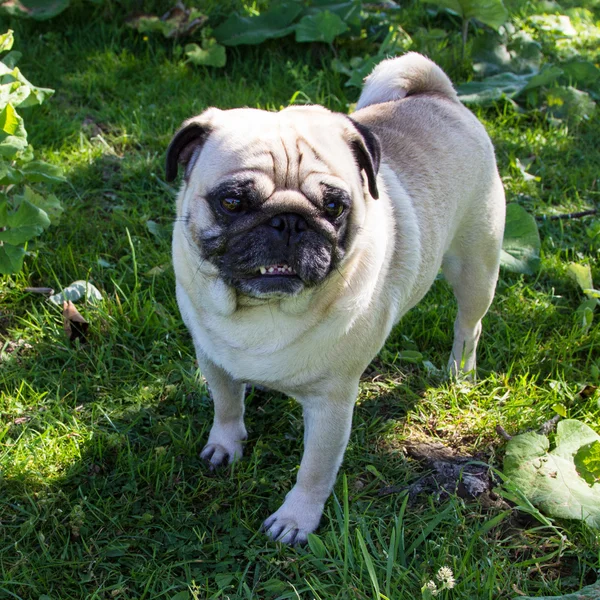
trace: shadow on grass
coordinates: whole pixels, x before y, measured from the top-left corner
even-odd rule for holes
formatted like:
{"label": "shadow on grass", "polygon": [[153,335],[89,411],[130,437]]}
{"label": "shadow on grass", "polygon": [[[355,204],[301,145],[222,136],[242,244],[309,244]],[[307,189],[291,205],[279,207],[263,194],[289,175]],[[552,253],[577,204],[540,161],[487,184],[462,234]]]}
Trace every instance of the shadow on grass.
{"label": "shadow on grass", "polygon": [[[263,519],[276,509],[293,484],[302,450],[302,414],[293,400],[267,392],[251,391],[247,400],[248,441],[245,458],[223,472],[209,473],[198,457],[213,416],[206,390],[194,377],[192,346],[178,317],[168,282],[158,291],[127,277],[120,292],[110,292],[110,301],[99,307],[85,307],[93,329],[88,346],[66,346],[58,317],[29,300],[25,313],[33,326],[46,332],[28,348],[17,349],[3,367],[0,380],[14,399],[8,413],[3,407],[1,500],[0,565],[3,587],[19,597],[102,598],[114,594],[126,597],[169,597],[194,585],[208,598],[229,584],[234,598],[244,583],[260,598],[280,597],[260,573],[284,582],[301,578],[303,560],[316,560],[303,550],[288,550],[267,542],[257,530]],[[336,487],[337,498],[343,498],[343,477],[348,479],[350,520],[370,535],[366,523],[390,524],[401,508],[402,496],[376,497],[381,486],[410,484],[418,475],[400,448],[407,415],[442,418],[449,402],[456,402],[469,415],[469,403],[496,403],[494,388],[468,397],[424,375],[422,367],[398,368],[385,362],[408,343],[439,367],[446,362],[453,324],[447,321],[452,295],[443,282],[437,282],[429,296],[396,328],[371,373],[364,379],[349,446]],[[521,348],[525,357],[529,342],[505,341],[498,327],[506,319],[524,319],[499,297],[486,321],[481,363],[485,369],[505,342],[513,355],[497,359],[505,366]],[[460,509],[453,502],[441,507],[424,505],[412,510],[409,530],[414,536],[443,513],[445,528],[459,527]],[[336,501],[331,499],[320,532],[332,544],[345,524],[336,513]],[[555,314],[542,333],[548,337],[562,317]],[[550,309],[531,303],[534,319]],[[436,406],[436,395],[442,395],[444,407]],[[434,435],[443,437],[443,423]],[[522,285],[517,277],[509,285]]]}
{"label": "shadow on grass", "polygon": [[[2,431],[4,455],[0,507],[2,523],[0,563],[4,588],[21,597],[45,594],[62,598],[102,597],[118,590],[128,590],[135,595],[146,585],[152,598],[164,593],[185,590],[189,582],[210,580],[207,590],[214,587],[218,577],[238,572],[242,565],[255,568],[255,562],[266,567],[283,552],[277,545],[267,544],[256,528],[276,508],[292,485],[302,450],[302,410],[289,398],[254,390],[248,396],[247,424],[250,435],[244,459],[222,472],[210,473],[198,458],[213,416],[205,388],[187,370],[193,365],[189,353],[177,357],[183,350],[178,341],[154,344],[147,338],[123,347],[115,338],[103,344],[92,337],[89,347],[71,348],[64,345],[57,327],[47,340],[14,352],[2,376],[5,382],[23,379],[12,414],[3,414],[6,425]],[[369,424],[376,407],[374,398],[359,406],[350,447],[372,446],[380,424]],[[351,461],[342,467],[352,481],[360,479],[372,458],[351,450]],[[403,418],[413,401],[391,408],[398,398],[393,390],[379,397],[390,419]]]}

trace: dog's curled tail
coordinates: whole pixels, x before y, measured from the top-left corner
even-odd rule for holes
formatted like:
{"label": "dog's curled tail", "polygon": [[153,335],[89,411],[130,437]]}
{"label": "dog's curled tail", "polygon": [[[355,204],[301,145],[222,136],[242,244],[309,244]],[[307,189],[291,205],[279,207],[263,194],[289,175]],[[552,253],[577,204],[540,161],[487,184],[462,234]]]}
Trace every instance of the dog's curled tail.
{"label": "dog's curled tail", "polygon": [[444,95],[450,99],[459,102],[458,97],[448,76],[431,60],[416,52],[410,52],[402,56],[385,60],[378,64],[367,78],[356,108],[358,110],[367,106],[401,99],[407,96],[425,93],[436,93]]}

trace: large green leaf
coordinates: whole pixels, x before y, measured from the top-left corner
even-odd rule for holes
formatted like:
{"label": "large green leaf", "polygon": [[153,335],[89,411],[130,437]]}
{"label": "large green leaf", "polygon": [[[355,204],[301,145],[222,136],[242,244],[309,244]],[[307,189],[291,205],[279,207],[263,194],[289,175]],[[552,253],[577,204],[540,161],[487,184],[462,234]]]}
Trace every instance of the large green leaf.
{"label": "large green leaf", "polygon": [[519,94],[527,84],[530,78],[530,75],[518,75],[514,73],[506,72],[486,78],[481,81],[472,81],[459,85],[456,89],[461,101],[466,104],[478,104],[483,105],[490,104],[504,97],[509,98],[513,98]]}
{"label": "large green leaf", "polygon": [[377,54],[363,57],[357,56],[352,58],[347,64],[336,58],[331,62],[331,66],[334,71],[345,74],[349,79],[344,86],[348,87],[353,86],[362,89],[364,82],[364,78],[373,70],[374,66],[386,58],[394,55],[402,51],[406,51],[412,44],[412,40],[408,34],[400,27],[395,27],[390,30],[381,44]]}
{"label": "large green leaf", "polygon": [[8,209],[9,205],[8,202],[8,198],[5,193],[0,193],[0,228],[4,228],[8,226],[8,221],[9,213]]}
{"label": "large green leaf", "polygon": [[2,13],[14,16],[28,17],[40,21],[47,20],[63,12],[70,5],[70,0],[6,0],[0,3],[0,14]]}
{"label": "large green leaf", "polygon": [[0,185],[4,186],[13,184],[12,185],[20,183],[22,180],[22,176],[21,172],[17,169],[13,168],[11,165],[4,161],[0,161]]}
{"label": "large green leaf", "polygon": [[143,15],[135,19],[132,26],[140,33],[153,33],[157,32],[162,34],[166,37],[171,37],[172,34],[178,30],[178,25],[175,21],[163,20],[157,16],[151,16]]}
{"label": "large green leaf", "polygon": [[600,481],[600,441],[595,441],[580,448],[574,458],[574,461],[578,472],[585,480],[589,484],[593,484]]}
{"label": "large green leaf", "polygon": [[562,69],[554,65],[551,64],[543,66],[545,67],[538,73],[531,75],[525,87],[520,91],[523,92],[549,85],[557,80],[563,73]]}
{"label": "large green leaf", "polygon": [[[37,207],[28,201],[20,202],[18,209],[14,212],[5,212],[2,220],[7,223],[7,229],[0,232],[0,241],[6,244],[15,245],[22,244],[39,235],[50,225],[50,220],[45,211]],[[6,211],[6,204],[2,207]]]}
{"label": "large green leaf", "polygon": [[[51,89],[36,87],[24,77],[18,67],[10,67],[2,62],[0,62],[0,79],[1,93],[0,98],[10,102],[15,108],[33,106],[41,104],[50,96],[55,92]],[[7,84],[13,84],[9,87],[3,87]]]}
{"label": "large green leaf", "polygon": [[11,104],[7,104],[0,112],[0,130],[8,135],[14,135],[18,132],[19,124],[19,116]]}
{"label": "large green leaf", "polygon": [[577,31],[573,26],[569,17],[565,15],[552,15],[545,14],[541,15],[534,15],[529,17],[527,22],[535,28],[553,33],[561,37],[573,37],[577,35]]}
{"label": "large green leaf", "polygon": [[28,89],[17,82],[11,81],[11,82],[0,84],[0,108],[4,108],[10,102],[13,106],[17,106],[31,93]]}
{"label": "large green leaf", "polygon": [[7,104],[0,113],[0,156],[10,160],[16,158],[19,153],[24,151],[28,147],[27,136],[22,118],[17,114],[12,105]]}
{"label": "large green leaf", "polygon": [[296,42],[319,42],[332,43],[335,38],[348,30],[347,24],[336,14],[329,11],[325,11],[310,15],[306,15],[301,19],[296,27]]}
{"label": "large green leaf", "polygon": [[592,527],[600,529],[600,484],[589,485],[578,473],[574,461],[574,457],[582,447],[600,440],[600,436],[585,424],[575,420],[564,420],[558,424],[556,438],[556,447],[549,452],[550,443],[547,437],[534,432],[530,432],[515,436],[507,444],[504,462],[504,475],[537,507],[546,515],[562,518],[583,520]]}
{"label": "large green leaf", "polygon": [[542,56],[541,45],[537,42],[526,32],[518,31],[506,42],[499,34],[491,33],[487,35],[480,35],[473,40],[472,49],[473,67],[475,72],[481,76],[489,76],[508,71],[518,74],[534,74],[538,72],[541,64]]}
{"label": "large green leaf", "polygon": [[44,182],[53,183],[64,182],[65,180],[61,167],[40,161],[30,161],[21,167],[21,170],[27,181],[32,183],[37,182]]}
{"label": "large green leaf", "polygon": [[259,44],[267,39],[282,37],[292,32],[296,26],[291,24],[302,11],[302,6],[297,2],[288,0],[274,5],[267,11],[255,16],[250,17],[233,14],[223,23],[214,30],[213,34],[219,43],[232,46],[246,44]]}
{"label": "large green leaf", "polygon": [[598,600],[600,597],[600,579],[594,584],[583,588],[575,592],[569,594],[558,596],[539,596],[535,597],[519,596],[512,599],[515,600]]}
{"label": "large green leaf", "polygon": [[8,67],[12,69],[16,66],[16,64],[22,57],[22,52],[16,51],[11,51],[2,58],[2,62]]}
{"label": "large green leaf", "polygon": [[22,267],[25,254],[24,248],[20,246],[14,246],[6,244],[0,246],[0,274],[6,275],[16,273],[20,271]]}
{"label": "large green leaf", "polygon": [[568,63],[560,64],[565,76],[571,80],[571,82],[582,86],[593,87],[600,82],[600,69],[592,63],[588,61],[577,60]]}
{"label": "large green leaf", "polygon": [[473,18],[495,29],[497,29],[507,21],[508,17],[508,12],[503,4],[502,0],[422,0],[425,2],[434,4],[451,10],[466,20]]}
{"label": "large green leaf", "polygon": [[64,211],[62,204],[54,194],[50,194],[44,196],[35,192],[29,187],[25,185],[23,194],[14,198],[14,203],[17,208],[22,202],[27,202],[35,206],[45,212],[48,218],[52,224],[56,224]]}
{"label": "large green leaf", "polygon": [[501,252],[501,266],[513,272],[528,274],[533,274],[539,269],[541,243],[536,221],[526,210],[516,203],[509,203],[507,207],[503,246]]}
{"label": "large green leaf", "polygon": [[226,50],[224,46],[219,44],[213,39],[203,43],[204,47],[201,47],[197,44],[190,44],[186,45],[184,50],[189,62],[196,65],[200,65],[216,67],[225,67],[227,58],[226,55]]}
{"label": "large green leaf", "polygon": [[324,11],[328,11],[337,15],[343,21],[347,24],[353,26],[360,25],[360,14],[362,6],[361,0],[340,1],[338,0],[313,0],[309,6],[305,8],[304,15],[314,15]]}
{"label": "large green leaf", "polygon": [[193,8],[186,8],[182,2],[177,2],[172,8],[160,17],[152,15],[139,15],[131,17],[127,20],[127,24],[141,33],[151,33],[158,32],[167,38],[177,38],[190,37],[207,22],[208,17],[197,10]]}
{"label": "large green leaf", "polygon": [[487,78],[481,81],[472,81],[456,87],[460,100],[464,103],[485,105],[490,104],[504,97],[509,98],[515,98],[524,92],[547,85],[553,82],[563,73],[562,69],[553,65],[549,65],[538,73],[520,75],[509,72],[501,73]]}
{"label": "large green leaf", "polygon": [[591,290],[593,289],[593,282],[591,268],[589,265],[583,265],[575,263],[570,263],[567,269],[567,275],[578,284],[582,291]]}
{"label": "large green leaf", "polygon": [[13,31],[9,29],[6,33],[0,35],[0,53],[10,50],[12,48],[14,41]]}
{"label": "large green leaf", "polygon": [[549,89],[545,95],[545,98],[549,113],[556,118],[566,119],[572,122],[577,122],[591,119],[595,112],[596,108],[596,104],[592,99],[588,93],[569,86],[569,87],[558,86]]}
{"label": "large green leaf", "polygon": [[14,136],[8,136],[4,137],[0,134],[0,156],[11,160],[17,157],[19,153],[24,151],[27,147],[27,143],[26,138]]}

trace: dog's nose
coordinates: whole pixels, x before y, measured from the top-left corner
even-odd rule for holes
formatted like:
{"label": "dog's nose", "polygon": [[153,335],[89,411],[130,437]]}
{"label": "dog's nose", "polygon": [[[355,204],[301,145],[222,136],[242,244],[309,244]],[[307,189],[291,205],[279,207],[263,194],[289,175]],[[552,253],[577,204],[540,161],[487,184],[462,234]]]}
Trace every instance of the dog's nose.
{"label": "dog's nose", "polygon": [[297,238],[308,229],[308,225],[303,217],[299,215],[291,213],[285,213],[272,217],[268,224],[277,232],[279,237],[287,241],[288,243],[297,241]]}

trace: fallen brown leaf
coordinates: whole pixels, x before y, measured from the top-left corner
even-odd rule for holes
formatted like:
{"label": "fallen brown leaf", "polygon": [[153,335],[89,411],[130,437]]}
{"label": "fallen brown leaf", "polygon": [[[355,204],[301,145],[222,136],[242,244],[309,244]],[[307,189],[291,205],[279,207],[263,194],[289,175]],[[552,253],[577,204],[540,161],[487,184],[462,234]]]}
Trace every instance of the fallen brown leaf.
{"label": "fallen brown leaf", "polygon": [[87,331],[89,327],[89,324],[77,310],[72,301],[63,301],[63,327],[70,341],[78,339],[84,344],[87,340]]}
{"label": "fallen brown leaf", "polygon": [[580,392],[579,394],[582,399],[587,399],[593,396],[598,388],[598,386],[590,385],[586,385]]}

